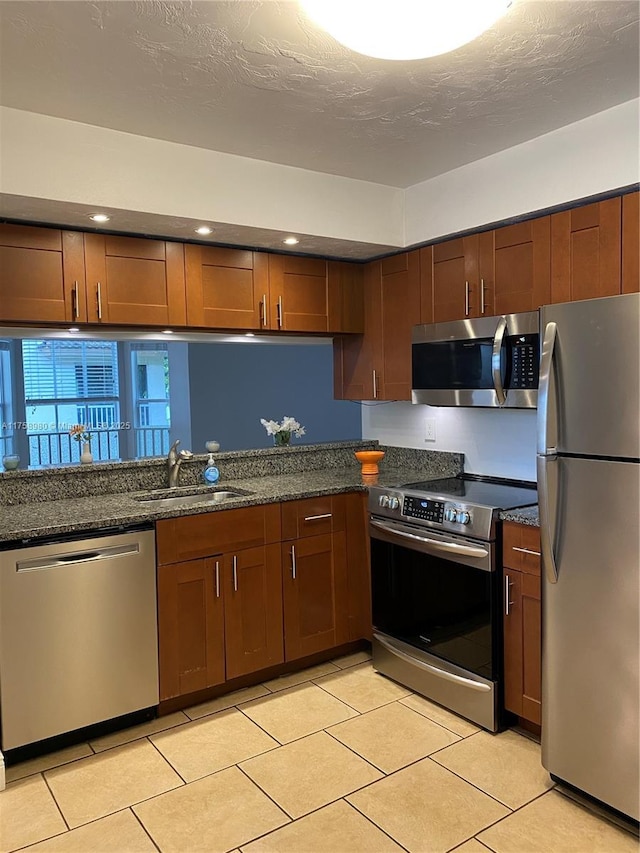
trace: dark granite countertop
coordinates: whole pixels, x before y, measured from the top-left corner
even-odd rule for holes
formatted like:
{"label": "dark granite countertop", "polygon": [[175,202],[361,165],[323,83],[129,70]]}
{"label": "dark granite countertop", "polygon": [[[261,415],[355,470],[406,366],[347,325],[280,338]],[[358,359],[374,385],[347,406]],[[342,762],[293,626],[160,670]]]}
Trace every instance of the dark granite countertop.
{"label": "dark granite countertop", "polygon": [[214,505],[207,503],[165,508],[140,503],[134,498],[149,492],[127,492],[4,506],[0,506],[0,542],[16,542],[68,533],[79,533],[123,526],[132,526],[161,519],[231,509],[248,506],[353,491],[366,491],[372,483],[391,486],[416,479],[416,469],[408,467],[393,467],[382,469],[377,477],[363,477],[357,467],[351,466],[248,478],[221,480],[215,488],[199,487],[187,487],[178,491],[184,494],[202,494],[203,501],[216,489],[235,489],[249,493],[237,498],[231,498]]}
{"label": "dark granite countertop", "polygon": [[518,508],[500,513],[500,520],[516,522],[522,524],[539,527],[540,526],[539,517],[538,506],[531,506],[533,507]]}

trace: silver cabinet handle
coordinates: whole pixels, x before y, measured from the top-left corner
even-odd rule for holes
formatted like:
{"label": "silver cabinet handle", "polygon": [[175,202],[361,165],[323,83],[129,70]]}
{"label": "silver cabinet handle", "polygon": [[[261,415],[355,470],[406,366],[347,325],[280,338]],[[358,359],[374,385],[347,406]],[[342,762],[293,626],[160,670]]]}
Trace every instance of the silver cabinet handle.
{"label": "silver cabinet handle", "polygon": [[480,289],[481,311],[481,315],[485,315],[485,290],[484,279],[481,278],[480,283]]}
{"label": "silver cabinet handle", "polygon": [[506,396],[502,382],[501,365],[501,353],[504,337],[507,330],[507,324],[505,318],[501,316],[497,325],[493,343],[491,361],[491,366],[494,388],[499,405],[502,406],[506,400]]}
{"label": "silver cabinet handle", "polygon": [[237,556],[233,555],[232,561],[233,579],[233,583],[234,591],[238,592],[238,584],[237,561]]}
{"label": "silver cabinet handle", "polygon": [[215,581],[216,597],[219,598],[220,596],[220,578],[219,565],[219,561],[215,560]]}
{"label": "silver cabinet handle", "polygon": [[283,325],[283,311],[282,298],[281,294],[278,298],[277,307],[277,326],[281,329]]}
{"label": "silver cabinet handle", "polygon": [[373,394],[373,399],[377,399],[377,376],[375,368],[372,372]]}
{"label": "silver cabinet handle", "polygon": [[505,574],[505,616],[510,616],[510,606],[516,603],[510,600],[510,589],[513,584],[511,583],[507,574]]}
{"label": "silver cabinet handle", "polygon": [[266,298],[267,300],[266,294],[263,294],[261,303],[260,304],[260,322],[262,327],[266,328],[267,324],[266,309]]}
{"label": "silver cabinet handle", "polygon": [[77,320],[79,317],[79,305],[78,298],[79,300],[78,291],[78,281],[74,281],[74,285],[72,293],[72,312],[73,318]]}
{"label": "silver cabinet handle", "polygon": [[512,550],[521,553],[529,554],[530,555],[541,556],[541,552],[532,550],[522,547],[512,546]]}
{"label": "silver cabinet handle", "polygon": [[295,547],[293,544],[291,547],[291,564],[292,580],[296,580],[297,573],[296,556],[295,551]]}
{"label": "silver cabinet handle", "polygon": [[97,298],[97,309],[98,319],[101,320],[102,318],[102,307],[101,286],[101,282],[97,282],[96,292]]}
{"label": "silver cabinet handle", "polygon": [[314,521],[323,519],[332,518],[332,513],[327,513],[323,514],[315,515],[304,517],[304,521],[306,522],[310,521]]}
{"label": "silver cabinet handle", "polygon": [[465,317],[468,317],[470,312],[470,291],[469,282],[465,280]]}

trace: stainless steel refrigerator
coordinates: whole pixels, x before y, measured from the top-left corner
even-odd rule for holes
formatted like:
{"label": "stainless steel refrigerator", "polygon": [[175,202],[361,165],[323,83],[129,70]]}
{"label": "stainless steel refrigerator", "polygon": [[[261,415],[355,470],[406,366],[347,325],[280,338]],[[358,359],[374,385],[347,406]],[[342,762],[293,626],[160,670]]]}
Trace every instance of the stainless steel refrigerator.
{"label": "stainless steel refrigerator", "polygon": [[640,293],[543,307],[541,314],[542,351],[538,408],[538,482],[543,564],[543,680],[542,763],[553,777],[635,819],[639,819],[640,639],[639,611],[640,591]]}

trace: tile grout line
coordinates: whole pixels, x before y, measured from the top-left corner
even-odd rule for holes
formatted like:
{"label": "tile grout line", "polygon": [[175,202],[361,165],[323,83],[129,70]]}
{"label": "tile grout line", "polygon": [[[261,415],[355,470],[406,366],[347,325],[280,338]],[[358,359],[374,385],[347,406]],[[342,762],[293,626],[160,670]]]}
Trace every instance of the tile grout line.
{"label": "tile grout line", "polygon": [[[148,735],[146,738],[145,738],[155,750],[158,754],[178,776],[182,781],[184,785],[190,784],[187,781],[178,770],[171,762],[161,751],[150,738]],[[168,790],[176,790],[174,788]]]}
{"label": "tile grout line", "polygon": [[411,853],[412,852],[380,826],[370,817],[359,809],[356,805],[349,802],[345,799],[345,802],[359,814],[363,817],[377,829],[389,838],[403,850],[407,851],[407,853]]}
{"label": "tile grout line", "polygon": [[[449,731],[453,734],[462,739],[466,739],[478,733],[483,730],[481,728],[476,731],[470,733],[466,735],[462,735],[441,722],[432,718],[425,714],[405,704],[404,700],[412,697],[403,697],[402,699],[396,700],[410,709],[414,711],[432,722],[436,723]],[[417,693],[410,694],[419,698],[425,699],[427,702],[426,698]],[[462,717],[460,718],[466,721],[466,718]]]}
{"label": "tile grout line", "polygon": [[476,784],[463,777],[459,774],[447,767],[441,764],[430,756],[427,757],[441,769],[448,771],[454,776],[474,788],[479,792],[490,798],[496,803],[509,810],[509,815],[503,817],[507,817],[514,813],[517,809],[512,808],[500,800],[495,796],[485,791]]}
{"label": "tile grout line", "polygon": [[131,806],[127,808],[131,813],[136,821],[137,821],[156,849],[161,853],[161,849],[154,839],[151,834],[142,821],[138,815],[134,812]]}
{"label": "tile grout line", "polygon": [[71,827],[66,819],[61,807],[57,800],[53,791],[45,775],[44,770],[41,775],[46,786],[59,812],[68,831],[70,831]]}

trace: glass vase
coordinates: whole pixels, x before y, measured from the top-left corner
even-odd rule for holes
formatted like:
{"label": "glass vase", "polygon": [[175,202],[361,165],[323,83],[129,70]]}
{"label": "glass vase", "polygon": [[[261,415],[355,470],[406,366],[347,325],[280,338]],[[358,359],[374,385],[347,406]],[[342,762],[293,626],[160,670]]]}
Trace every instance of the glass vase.
{"label": "glass vase", "polygon": [[286,447],[290,446],[291,436],[291,432],[286,430],[282,430],[275,433],[274,436],[274,443],[276,447]]}

